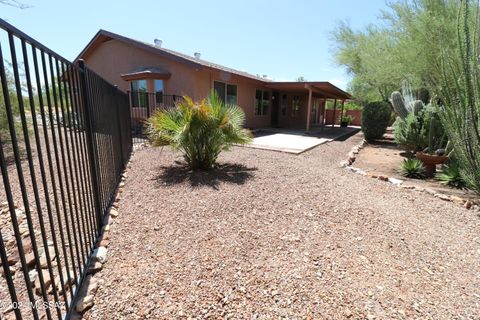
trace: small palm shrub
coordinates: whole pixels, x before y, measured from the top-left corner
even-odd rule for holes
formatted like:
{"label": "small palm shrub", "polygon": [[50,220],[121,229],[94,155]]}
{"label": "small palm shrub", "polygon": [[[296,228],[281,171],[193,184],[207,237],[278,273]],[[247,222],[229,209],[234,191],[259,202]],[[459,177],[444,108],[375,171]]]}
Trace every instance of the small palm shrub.
{"label": "small palm shrub", "polygon": [[367,141],[370,141],[381,138],[386,131],[391,115],[391,109],[388,103],[383,101],[381,101],[368,103],[363,109],[362,116],[362,130]]}
{"label": "small palm shrub", "polygon": [[418,179],[422,179],[425,178],[425,168],[423,164],[420,160],[413,158],[408,158],[410,159],[405,159],[402,163],[400,169],[400,173],[404,176],[410,178]]}
{"label": "small palm shrub", "polygon": [[465,180],[461,177],[460,169],[457,161],[451,161],[450,164],[443,166],[441,171],[436,174],[436,179],[440,181],[441,184],[447,185],[456,188],[463,189],[467,187]]}
{"label": "small palm shrub", "polygon": [[212,168],[218,156],[222,151],[227,150],[234,144],[246,144],[251,142],[252,136],[250,132],[242,127],[245,121],[245,114],[239,106],[226,104],[212,91],[208,98],[196,103],[190,98],[186,97],[173,108],[158,111],[149,118],[146,123],[146,132],[153,145],[158,146],[169,145],[182,151],[185,159],[190,168],[194,170],[199,169],[208,170]]}

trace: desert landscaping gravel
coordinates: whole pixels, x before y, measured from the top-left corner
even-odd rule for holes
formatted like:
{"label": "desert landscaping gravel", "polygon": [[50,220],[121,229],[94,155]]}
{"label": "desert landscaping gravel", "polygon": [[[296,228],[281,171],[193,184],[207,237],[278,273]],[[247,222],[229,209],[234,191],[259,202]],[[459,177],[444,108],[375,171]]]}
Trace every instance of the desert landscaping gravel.
{"label": "desert landscaping gravel", "polygon": [[433,197],[396,187],[388,183],[351,173],[339,167],[339,163],[363,137],[358,134],[345,141],[327,143],[300,155],[238,147],[219,156],[219,167],[215,171],[192,173],[184,168],[181,154],[168,148],[146,148],[137,151],[133,157],[119,205],[119,215],[107,233],[110,240],[108,260],[101,271],[95,275],[102,283],[95,297],[95,305],[84,315],[84,319],[220,319],[480,319],[480,222],[479,213]]}

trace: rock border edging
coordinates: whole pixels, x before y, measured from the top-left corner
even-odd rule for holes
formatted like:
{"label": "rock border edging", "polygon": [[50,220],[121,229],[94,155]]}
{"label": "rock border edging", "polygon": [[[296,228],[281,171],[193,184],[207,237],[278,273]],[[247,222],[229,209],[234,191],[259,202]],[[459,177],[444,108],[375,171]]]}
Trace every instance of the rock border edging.
{"label": "rock border edging", "polygon": [[131,160],[133,157],[133,151],[131,157],[121,175],[121,179],[117,188],[114,201],[108,210],[108,214],[104,218],[101,234],[97,241],[94,251],[90,259],[90,263],[87,265],[86,276],[80,288],[76,303],[70,319],[83,319],[83,314],[94,306],[95,300],[94,302],[95,295],[99,288],[103,283],[103,279],[97,279],[96,274],[103,269],[103,265],[108,261],[107,256],[110,243],[109,231],[114,222],[119,215],[119,202],[121,199],[121,194],[123,193],[128,175],[128,171],[130,168]]}
{"label": "rock border edging", "polygon": [[435,197],[448,202],[453,202],[462,206],[467,209],[474,209],[480,211],[480,203],[464,198],[435,191],[435,190],[414,185],[403,185],[403,180],[388,176],[371,174],[367,173],[361,169],[353,166],[353,164],[356,160],[357,155],[359,154],[360,150],[364,148],[368,143],[364,138],[359,144],[353,147],[347,155],[348,157],[347,159],[340,162],[340,166],[351,172],[372,178],[387,182],[396,186],[406,189],[429,194]]}

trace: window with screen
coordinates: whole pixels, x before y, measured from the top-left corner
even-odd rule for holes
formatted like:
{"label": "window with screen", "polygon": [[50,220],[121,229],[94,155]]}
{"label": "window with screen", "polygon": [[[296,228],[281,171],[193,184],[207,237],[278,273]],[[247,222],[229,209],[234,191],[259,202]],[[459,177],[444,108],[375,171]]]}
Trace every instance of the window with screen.
{"label": "window with screen", "polygon": [[237,104],[237,87],[236,85],[224,83],[225,82],[214,81],[214,89],[219,97],[225,102],[228,104]]}
{"label": "window with screen", "polygon": [[155,97],[156,103],[157,105],[163,103],[164,87],[164,81],[160,79],[155,79],[154,83],[155,93]]}
{"label": "window with screen", "polygon": [[131,92],[132,106],[135,107],[141,107],[146,108],[147,106],[148,101],[147,92],[147,81],[143,79],[144,80],[135,80],[131,81]]}

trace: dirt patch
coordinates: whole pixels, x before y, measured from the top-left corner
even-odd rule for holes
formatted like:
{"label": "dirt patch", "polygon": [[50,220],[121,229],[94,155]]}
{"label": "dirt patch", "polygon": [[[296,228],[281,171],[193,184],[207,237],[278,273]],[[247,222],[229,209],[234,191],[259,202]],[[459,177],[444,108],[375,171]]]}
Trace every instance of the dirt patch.
{"label": "dirt patch", "polygon": [[[436,179],[427,179],[423,180],[407,178],[398,173],[402,162],[411,155],[397,145],[394,140],[392,134],[385,134],[383,139],[367,144],[356,157],[354,166],[369,174],[380,176],[392,177],[404,181],[403,185],[410,186],[417,186],[435,191],[435,192],[459,197],[467,199],[480,203],[480,197],[473,192],[449,187],[441,184]],[[437,166],[437,171],[442,167]]]}
{"label": "dirt patch", "polygon": [[361,135],[357,135],[343,142],[331,142],[298,156],[248,148],[236,148],[219,156],[219,163],[228,167],[237,164],[242,178],[223,178],[238,174],[211,171],[191,175],[176,164],[183,159],[180,154],[169,149],[146,148],[136,152],[130,167],[125,189],[119,204],[119,215],[110,229],[109,260],[96,276],[103,282],[95,297],[95,304],[85,315],[86,319],[169,319],[206,318],[261,319],[284,318],[340,319],[394,319],[420,318],[435,319],[474,318],[480,314],[480,258],[479,241],[480,220],[474,211],[360,175],[355,175],[337,166],[350,149],[361,141]]}

